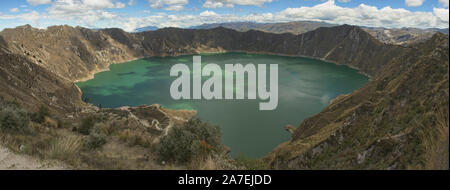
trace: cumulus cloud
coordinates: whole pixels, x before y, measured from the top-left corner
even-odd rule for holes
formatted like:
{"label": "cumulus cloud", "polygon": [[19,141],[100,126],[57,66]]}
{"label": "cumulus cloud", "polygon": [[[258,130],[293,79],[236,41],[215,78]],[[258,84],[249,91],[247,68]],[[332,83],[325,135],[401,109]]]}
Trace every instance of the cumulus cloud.
{"label": "cumulus cloud", "polygon": [[421,6],[425,0],[405,0],[406,5],[412,7],[414,7]]}
{"label": "cumulus cloud", "polygon": [[119,8],[124,8],[127,6],[125,4],[120,2],[116,2],[115,7],[116,8],[121,9]]}
{"label": "cumulus cloud", "polygon": [[51,0],[27,0],[27,1],[30,5],[34,6],[42,4],[50,4],[51,2]]}
{"label": "cumulus cloud", "polygon": [[[449,21],[449,9],[438,8],[434,8],[433,11],[434,15],[435,15],[441,20],[448,23]],[[448,28],[448,25],[447,26]]]}
{"label": "cumulus cloud", "polygon": [[124,6],[126,5],[120,2],[115,2],[115,0],[60,0],[55,0],[47,10],[48,12],[48,16],[53,19],[61,19],[63,20],[69,18],[76,21],[81,25],[84,24],[88,26],[94,26],[97,21],[112,19],[118,16],[116,14],[108,11],[105,9],[120,8],[126,7]]}
{"label": "cumulus cloud", "polygon": [[443,5],[445,7],[449,7],[449,0],[439,0],[439,3]]}
{"label": "cumulus cloud", "polygon": [[[305,21],[317,21],[338,24],[348,24],[364,26],[396,28],[403,27],[430,28],[449,28],[449,9],[445,7],[434,8],[433,11],[427,12],[416,11],[412,12],[407,9],[386,7],[380,8],[364,4],[354,7],[343,7],[339,6],[332,0],[310,7],[303,6],[284,9],[278,12],[268,13],[254,13],[245,15],[241,14],[225,13],[220,14],[210,10],[207,10],[200,13],[180,14],[172,14],[169,12],[138,17],[120,16],[108,10],[120,7],[117,0],[99,0],[95,1],[81,0],[53,0],[46,13],[40,14],[34,11],[26,14],[0,14],[0,19],[14,19],[31,20],[38,23],[40,19],[58,20],[62,23],[76,23],[83,26],[94,27],[118,27],[128,31],[132,31],[136,28],[148,26],[156,26],[160,28],[167,27],[187,27],[209,23],[234,22],[257,22],[261,23],[274,22]],[[147,0],[155,8],[164,9],[181,10],[189,2],[186,0]],[[215,7],[225,6],[235,1],[221,1],[205,0],[207,1],[218,3]],[[261,0],[257,2],[270,2]]]}
{"label": "cumulus cloud", "polygon": [[45,15],[41,15],[41,14],[35,11],[33,11],[31,12],[25,13],[13,15],[3,14],[0,13],[0,21],[1,19],[12,20],[17,19],[26,21],[31,24],[32,24],[37,27],[41,26],[40,25],[40,19],[45,18]]}
{"label": "cumulus cloud", "polygon": [[150,2],[150,7],[154,9],[162,9],[172,11],[178,11],[183,10],[185,5],[188,4],[188,0],[148,0],[149,4]]}
{"label": "cumulus cloud", "polygon": [[432,12],[412,12],[405,9],[396,9],[389,7],[380,8],[363,4],[352,8],[337,6],[333,0],[311,7],[306,7],[288,8],[276,13],[259,13],[245,15],[225,14],[219,14],[213,11],[204,11],[197,15],[190,14],[182,15],[169,15],[163,14],[145,17],[135,18],[122,18],[118,21],[117,26],[121,26],[125,31],[132,31],[136,28],[152,25],[162,28],[165,27],[187,27],[209,23],[236,22],[258,22],[262,23],[269,22],[309,21],[319,21],[340,24],[348,24],[366,26],[396,28],[403,27],[430,28],[447,28],[449,25],[449,9],[441,8],[434,8]]}
{"label": "cumulus cloud", "polygon": [[234,7],[235,3],[237,5],[247,5],[260,6],[264,4],[265,3],[269,3],[273,1],[271,0],[206,0],[204,4],[203,5],[204,8],[215,8],[230,7]]}
{"label": "cumulus cloud", "polygon": [[212,0],[207,0],[203,5],[202,7],[205,8],[219,8],[226,7],[231,8],[235,6],[231,3],[225,3],[220,1]]}
{"label": "cumulus cloud", "polygon": [[296,20],[304,20],[321,21],[340,24],[350,24],[368,26],[400,27],[416,27],[420,28],[435,27],[448,27],[448,15],[447,20],[439,13],[446,11],[448,13],[448,9],[439,10],[434,12],[412,12],[402,8],[394,9],[388,6],[380,9],[376,7],[363,4],[353,8],[349,8],[337,6],[333,0],[331,0],[324,3],[311,7],[288,8],[278,13],[275,20],[283,20],[287,21]]}
{"label": "cumulus cloud", "polygon": [[133,0],[129,0],[128,5],[131,6],[135,4],[135,1]]}
{"label": "cumulus cloud", "polygon": [[21,11],[17,8],[13,8],[9,9],[9,12],[15,13]]}
{"label": "cumulus cloud", "polygon": [[209,10],[205,11],[201,13],[200,12],[200,16],[206,17],[213,16],[217,16],[218,14],[213,11],[207,11]]}

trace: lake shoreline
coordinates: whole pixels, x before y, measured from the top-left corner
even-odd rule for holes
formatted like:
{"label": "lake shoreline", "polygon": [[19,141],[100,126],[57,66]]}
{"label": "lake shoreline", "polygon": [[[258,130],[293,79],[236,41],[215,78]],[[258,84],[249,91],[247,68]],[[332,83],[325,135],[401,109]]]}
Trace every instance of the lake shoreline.
{"label": "lake shoreline", "polygon": [[[276,110],[265,112],[258,111],[258,104],[262,101],[258,100],[226,101],[220,100],[203,101],[174,100],[168,95],[170,83],[174,80],[168,74],[172,64],[190,62],[193,54],[174,56],[156,56],[150,57],[126,64],[110,67],[110,71],[94,77],[99,80],[78,85],[84,90],[83,98],[88,97],[95,104],[108,108],[115,108],[121,105],[133,106],[158,104],[173,110],[190,108],[199,112],[198,117],[211,122],[220,126],[226,135],[224,144],[232,148],[234,153],[244,153],[253,157],[262,157],[279,143],[289,139],[289,134],[279,129],[288,124],[297,124],[306,118],[318,113],[332,101],[338,94],[349,93],[367,83],[368,78],[360,74],[357,70],[317,59],[295,56],[272,55],[260,53],[238,52],[203,53],[205,63],[215,63],[219,65],[232,64],[238,61],[243,64],[252,62],[262,64],[279,63],[279,87],[280,91],[279,106]],[[131,75],[120,75],[123,73],[134,73]],[[260,135],[256,135],[255,130],[257,130]],[[266,141],[259,141],[264,137]],[[261,134],[272,134],[267,136]],[[254,145],[256,141],[259,145]]]}

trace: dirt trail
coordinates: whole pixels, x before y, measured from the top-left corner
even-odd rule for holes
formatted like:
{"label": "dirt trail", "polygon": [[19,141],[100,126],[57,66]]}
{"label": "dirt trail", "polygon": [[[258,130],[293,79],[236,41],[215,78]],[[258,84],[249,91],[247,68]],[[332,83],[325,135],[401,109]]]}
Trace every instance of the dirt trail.
{"label": "dirt trail", "polygon": [[0,146],[0,170],[59,170],[68,169],[63,164],[55,162],[56,161],[43,161],[26,155],[22,155],[16,154],[7,149],[7,148]]}

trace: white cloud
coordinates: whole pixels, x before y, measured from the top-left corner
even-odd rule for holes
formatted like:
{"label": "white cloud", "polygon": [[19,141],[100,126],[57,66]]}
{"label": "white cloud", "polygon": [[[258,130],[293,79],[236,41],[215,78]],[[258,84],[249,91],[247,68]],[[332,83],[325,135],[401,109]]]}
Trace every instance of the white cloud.
{"label": "white cloud", "polygon": [[207,0],[203,5],[202,7],[205,8],[216,8],[229,7],[231,7],[229,8],[234,7],[234,5],[229,3],[223,4],[225,3],[217,1],[211,0]]}
{"label": "white cloud", "polygon": [[133,0],[129,0],[128,5],[131,6],[135,4],[135,1]]}
{"label": "white cloud", "polygon": [[406,5],[412,7],[414,7],[421,6],[425,0],[405,0]]}
{"label": "white cloud", "polygon": [[117,2],[115,4],[115,0],[54,0],[51,5],[47,10],[50,18],[55,19],[66,20],[69,18],[73,21],[80,25],[95,26],[96,22],[115,18],[117,15],[114,13],[108,11],[105,9],[120,8],[125,5],[123,3]]}
{"label": "white cloud", "polygon": [[172,11],[178,11],[183,10],[185,5],[188,4],[188,0],[148,0],[149,4],[150,2],[150,7],[154,9],[162,9]]}
{"label": "white cloud", "polygon": [[17,8],[13,8],[9,9],[9,12],[15,13],[21,11]]}
{"label": "white cloud", "polygon": [[337,0],[342,3],[347,3],[351,1],[352,0]]}
{"label": "white cloud", "polygon": [[27,1],[30,5],[34,6],[42,4],[50,4],[51,2],[51,0],[27,0]]}
{"label": "white cloud", "polygon": [[[78,1],[80,2],[79,4],[90,8],[91,9],[100,9],[111,8],[115,7],[113,1],[114,0],[81,0],[83,1]],[[68,2],[73,1],[71,2],[76,2],[76,0],[62,0]]]}
{"label": "white cloud", "polygon": [[14,20],[16,19],[25,21],[28,23],[32,24],[37,27],[41,26],[40,25],[40,19],[45,18],[45,15],[41,15],[41,14],[35,11],[31,11],[33,12],[19,14],[15,15],[9,15],[1,14],[0,12],[0,20],[4,19],[9,20]]}
{"label": "white cloud", "polygon": [[435,16],[436,15],[439,19],[448,23],[449,21],[449,9],[437,8],[433,8],[433,12]]}
{"label": "white cloud", "polygon": [[209,10],[205,11],[201,13],[200,12],[200,16],[207,17],[213,16],[217,16],[218,14],[213,11],[207,11]]}
{"label": "white cloud", "polygon": [[445,7],[449,7],[449,0],[439,0],[439,3],[443,5]]}
{"label": "white cloud", "polygon": [[188,14],[186,15],[169,15],[163,14],[137,18],[121,18],[115,25],[120,26],[127,31],[132,31],[136,28],[148,26],[156,26],[160,28],[167,27],[187,27],[209,23],[236,22],[257,22],[261,23],[270,22],[309,21],[320,21],[338,24],[348,24],[366,26],[396,28],[403,27],[430,28],[436,27],[439,28],[448,28],[449,24],[448,9],[440,8],[435,8],[433,12],[412,12],[405,9],[394,9],[390,7],[379,8],[362,4],[354,8],[350,8],[337,6],[333,0],[311,7],[288,8],[276,13],[263,13],[243,15],[229,14],[219,14],[213,11],[205,11],[197,15]]}
{"label": "white cloud", "polygon": [[[132,31],[136,28],[148,26],[156,26],[160,28],[167,27],[187,27],[209,23],[234,22],[278,22],[301,21],[319,21],[337,24],[348,24],[366,26],[395,28],[404,27],[429,28],[449,28],[449,8],[434,8],[432,12],[410,11],[405,9],[388,7],[380,8],[363,4],[355,7],[343,7],[336,5],[335,0],[330,0],[311,7],[304,6],[291,8],[287,8],[278,12],[270,13],[238,14],[228,13],[220,14],[210,10],[204,11],[198,14],[184,14],[156,13],[152,15],[144,15],[136,17],[119,16],[107,10],[116,8],[118,0],[103,0],[92,2],[88,2],[88,0],[53,0],[51,6],[47,9],[48,13],[41,14],[35,11],[21,14],[0,14],[0,19],[17,19],[30,21],[38,24],[40,19],[48,19],[48,23],[75,23],[79,25],[91,27],[118,27],[128,31]],[[157,2],[153,1],[154,8],[178,10],[183,9],[188,2],[187,0],[176,0],[172,1],[162,0]],[[222,0],[222,7],[226,6]]]}
{"label": "white cloud", "polygon": [[274,0],[206,0],[204,4],[203,5],[204,8],[218,8],[227,7],[229,8],[234,7],[235,3],[237,5],[242,5],[251,6],[249,5],[256,6],[261,6],[265,3],[269,3],[273,1]]}
{"label": "white cloud", "polygon": [[[437,27],[441,28],[448,27],[448,22],[442,16],[436,15],[444,11],[426,12],[412,12],[402,8],[394,9],[388,6],[380,9],[376,7],[363,4],[353,8],[349,8],[337,6],[333,0],[311,7],[288,8],[278,13],[275,19],[279,21],[304,20],[321,21],[339,24],[350,24],[366,26],[400,27],[416,27],[420,28]],[[444,9],[448,12],[448,9]]]}
{"label": "white cloud", "polygon": [[116,8],[121,9],[119,8],[124,8],[127,6],[125,4],[120,2],[116,2],[115,7]]}

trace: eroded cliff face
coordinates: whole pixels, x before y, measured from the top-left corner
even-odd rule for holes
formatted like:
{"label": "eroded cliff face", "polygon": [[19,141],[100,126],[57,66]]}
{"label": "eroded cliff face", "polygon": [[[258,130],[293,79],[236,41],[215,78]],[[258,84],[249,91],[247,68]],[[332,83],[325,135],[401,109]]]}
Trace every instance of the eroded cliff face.
{"label": "eroded cliff face", "polygon": [[110,36],[100,32],[78,27],[74,28],[69,26],[55,26],[44,29],[35,29],[28,25],[10,29],[6,29],[0,34],[8,44],[8,49],[13,53],[24,56],[34,63],[70,81],[82,80],[92,76],[92,74],[108,68],[109,64],[123,62],[135,58],[128,48],[114,40]]}
{"label": "eroded cliff face", "polygon": [[246,52],[278,54],[284,55],[313,57],[351,66],[371,75],[375,75],[386,62],[404,50],[400,47],[382,44],[358,27],[346,25],[319,29],[299,35],[287,34],[275,34],[252,30],[245,32],[238,32],[230,29],[220,28],[201,30],[192,30],[173,28],[166,28],[161,30],[138,33],[128,33],[118,29],[107,29],[96,31],[78,27],[74,28],[67,26],[56,26],[41,30],[32,28],[28,25],[11,29],[6,29],[0,33],[8,45],[11,52],[25,56],[35,63],[70,81],[84,80],[91,77],[95,73],[107,69],[110,64],[123,62],[138,58],[150,56],[171,56],[212,52],[242,51]]}
{"label": "eroded cliff face", "polygon": [[449,40],[447,35],[437,33],[433,38],[424,43],[419,44],[404,52],[400,56],[389,61],[384,67],[379,76],[362,88],[351,94],[339,97],[320,113],[303,121],[301,125],[294,130],[291,140],[278,146],[265,158],[275,169],[425,169],[448,169],[448,152],[449,138],[448,134],[449,108]]}
{"label": "eroded cliff face", "polygon": [[[8,50],[8,46],[4,43],[0,43],[0,96],[10,101],[22,102],[28,107],[33,109],[42,104],[48,105],[60,111],[69,112],[75,111],[77,106],[81,104],[81,93],[77,87],[71,82],[36,64],[29,60],[26,56],[15,54]],[[0,35],[0,42],[2,39]]]}

